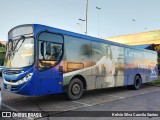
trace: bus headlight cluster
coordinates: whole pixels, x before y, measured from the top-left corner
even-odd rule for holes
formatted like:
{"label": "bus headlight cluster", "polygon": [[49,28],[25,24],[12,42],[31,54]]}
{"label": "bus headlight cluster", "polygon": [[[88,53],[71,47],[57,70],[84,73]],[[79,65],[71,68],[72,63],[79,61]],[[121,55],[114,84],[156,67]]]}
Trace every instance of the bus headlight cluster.
{"label": "bus headlight cluster", "polygon": [[30,73],[27,75],[22,79],[18,81],[18,83],[19,85],[24,83],[31,79],[31,78],[33,74],[34,73]]}

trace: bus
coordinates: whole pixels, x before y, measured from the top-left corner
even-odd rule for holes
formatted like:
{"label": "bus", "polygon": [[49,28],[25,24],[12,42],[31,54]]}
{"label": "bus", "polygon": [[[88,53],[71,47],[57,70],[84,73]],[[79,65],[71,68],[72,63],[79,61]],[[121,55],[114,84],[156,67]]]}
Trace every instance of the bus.
{"label": "bus", "polygon": [[8,34],[8,40],[6,50],[6,55],[4,64],[3,75],[3,84],[4,90],[14,93],[23,95],[32,96],[41,96],[51,94],[66,93],[67,98],[70,100],[76,100],[81,98],[84,91],[87,90],[99,89],[112,87],[123,86],[128,86],[136,90],[140,88],[142,84],[150,81],[157,80],[158,76],[157,61],[157,52],[148,50],[141,49],[137,49],[133,47],[97,38],[89,36],[71,32],[47,26],[38,24],[27,24],[17,26],[10,30]]}

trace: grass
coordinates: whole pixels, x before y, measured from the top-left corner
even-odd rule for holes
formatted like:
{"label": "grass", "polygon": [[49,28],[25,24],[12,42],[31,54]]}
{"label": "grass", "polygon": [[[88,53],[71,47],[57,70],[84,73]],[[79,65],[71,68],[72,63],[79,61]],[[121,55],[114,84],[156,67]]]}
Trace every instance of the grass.
{"label": "grass", "polygon": [[160,85],[160,78],[159,76],[158,80],[153,81],[150,83]]}
{"label": "grass", "polygon": [[0,47],[0,65],[1,67],[4,63],[5,53],[5,48],[4,47]]}
{"label": "grass", "polygon": [[0,47],[0,51],[5,51],[5,48],[4,47]]}

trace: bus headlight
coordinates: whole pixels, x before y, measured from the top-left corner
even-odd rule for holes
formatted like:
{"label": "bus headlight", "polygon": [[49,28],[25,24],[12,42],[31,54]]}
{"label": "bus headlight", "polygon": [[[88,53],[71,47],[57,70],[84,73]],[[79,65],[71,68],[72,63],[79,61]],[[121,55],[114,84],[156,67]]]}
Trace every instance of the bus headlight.
{"label": "bus headlight", "polygon": [[31,78],[33,74],[34,73],[30,73],[23,78],[24,82],[26,82],[31,79]]}
{"label": "bus headlight", "polygon": [[33,74],[34,73],[30,73],[27,75],[22,79],[18,81],[18,83],[19,85],[24,83],[31,79],[31,78]]}
{"label": "bus headlight", "polygon": [[16,82],[9,82],[4,79],[4,83],[9,85],[13,85],[14,86],[22,84],[30,80],[33,74],[34,73],[30,73],[28,74],[23,78],[19,80]]}
{"label": "bus headlight", "polygon": [[19,79],[18,84],[21,84],[25,81],[22,80],[24,79],[20,80]]}

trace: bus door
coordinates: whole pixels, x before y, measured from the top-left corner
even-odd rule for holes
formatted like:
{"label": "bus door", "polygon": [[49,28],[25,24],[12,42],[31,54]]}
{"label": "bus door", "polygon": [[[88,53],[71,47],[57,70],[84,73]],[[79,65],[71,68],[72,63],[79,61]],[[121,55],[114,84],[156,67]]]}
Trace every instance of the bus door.
{"label": "bus door", "polygon": [[62,68],[61,62],[63,55],[63,36],[51,33],[45,32],[44,32],[40,34],[38,44],[39,53],[38,58],[38,68],[39,72],[38,74],[40,86],[40,93],[41,95],[46,94],[61,93],[62,91],[62,85],[63,75],[62,71],[63,67]]}

